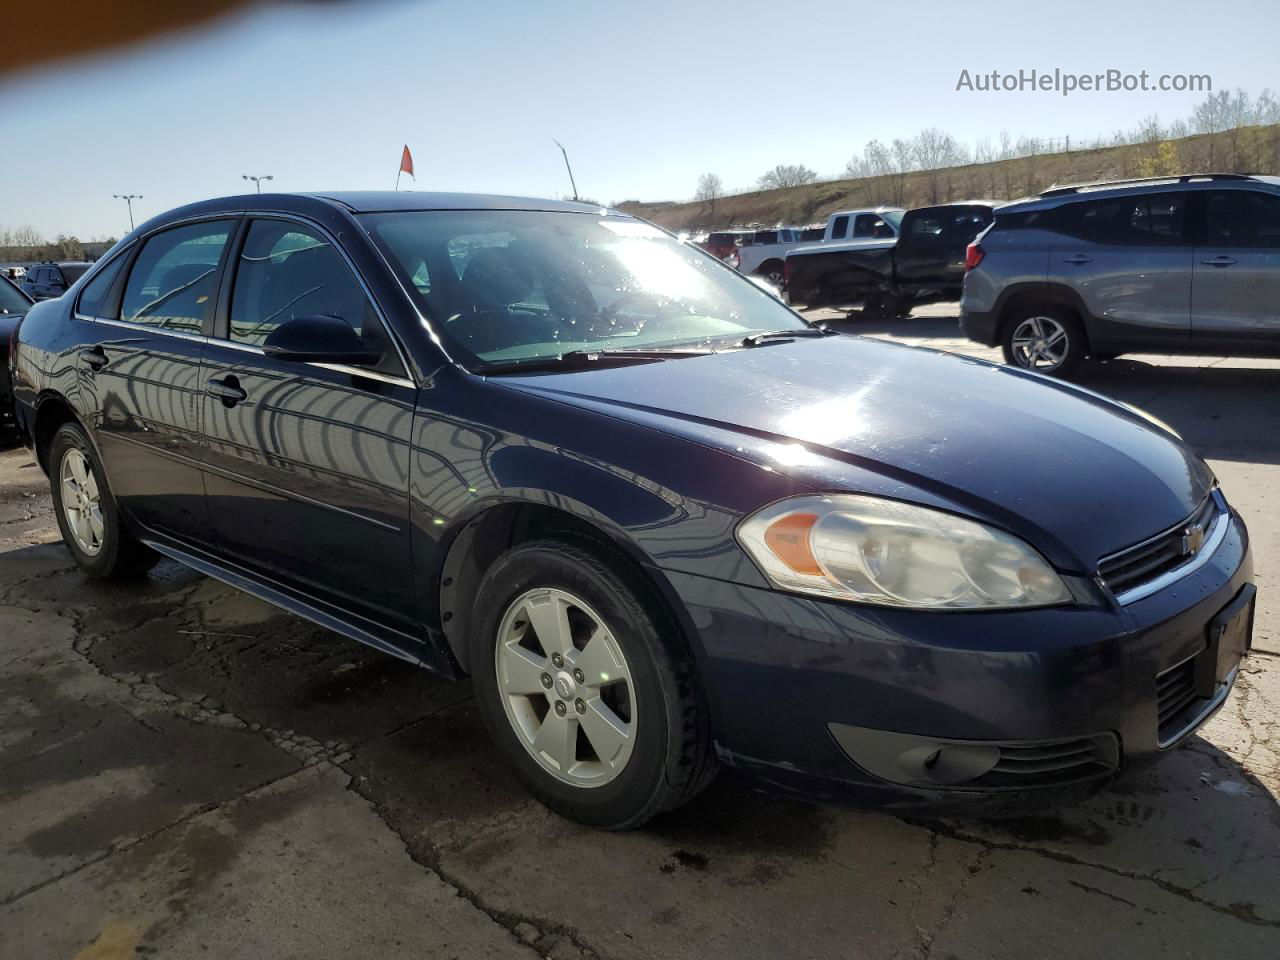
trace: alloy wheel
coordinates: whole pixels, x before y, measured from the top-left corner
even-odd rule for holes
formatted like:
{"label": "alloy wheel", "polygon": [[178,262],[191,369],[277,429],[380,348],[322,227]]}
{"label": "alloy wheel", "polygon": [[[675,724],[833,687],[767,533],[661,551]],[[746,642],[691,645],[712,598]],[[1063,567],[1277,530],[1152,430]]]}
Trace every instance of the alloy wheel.
{"label": "alloy wheel", "polygon": [[609,783],[622,773],[633,751],[636,731],[636,704],[630,668],[615,637],[603,619],[582,599],[560,589],[540,588],[526,592],[511,603],[501,620],[495,651],[496,678],[505,713],[520,742],[541,767],[560,780],[573,786],[591,788]]}
{"label": "alloy wheel", "polygon": [[1066,357],[1069,345],[1068,333],[1060,322],[1049,316],[1032,316],[1019,323],[1011,339],[1012,351],[1018,366],[1034,370],[1051,370],[1060,366]]}
{"label": "alloy wheel", "polygon": [[95,556],[103,549],[104,529],[99,488],[89,462],[81,451],[73,447],[67,450],[63,457],[60,470],[61,504],[66,523],[79,549],[89,556]]}

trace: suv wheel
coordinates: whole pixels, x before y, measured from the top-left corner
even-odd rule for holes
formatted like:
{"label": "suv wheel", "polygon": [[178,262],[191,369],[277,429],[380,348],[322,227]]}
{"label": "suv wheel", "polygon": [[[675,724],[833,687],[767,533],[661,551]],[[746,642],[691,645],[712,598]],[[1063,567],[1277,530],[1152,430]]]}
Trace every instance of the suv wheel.
{"label": "suv wheel", "polygon": [[478,590],[471,658],[477,701],[490,734],[530,792],[555,812],[584,824],[611,829],[628,829],[688,800],[709,781],[715,770],[704,703],[695,681],[692,663],[673,622],[649,596],[591,552],[557,541],[536,541],[511,549],[494,563]]}
{"label": "suv wheel", "polygon": [[1075,369],[1087,354],[1088,348],[1083,328],[1074,316],[1057,308],[1034,308],[1018,314],[1006,327],[1002,344],[1005,363],[1026,369],[1053,375],[1065,375]]}
{"label": "suv wheel", "polygon": [[160,556],[139,542],[123,528],[117,506],[107,484],[104,471],[83,429],[76,424],[64,424],[55,434],[50,444],[49,469],[56,517],[64,541],[77,564],[91,577],[98,579],[121,579],[139,575],[152,567]]}

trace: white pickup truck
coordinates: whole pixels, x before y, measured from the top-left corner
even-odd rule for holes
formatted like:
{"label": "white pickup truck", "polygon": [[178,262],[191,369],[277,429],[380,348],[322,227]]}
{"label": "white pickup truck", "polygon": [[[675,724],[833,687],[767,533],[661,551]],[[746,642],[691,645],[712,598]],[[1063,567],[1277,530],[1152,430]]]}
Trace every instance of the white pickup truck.
{"label": "white pickup truck", "polygon": [[[776,287],[781,287],[785,278],[784,265],[787,254],[798,247],[816,242],[802,240],[803,231],[799,229],[780,228],[768,230],[759,230],[743,238],[740,245],[726,256],[724,260],[746,275],[759,277]],[[898,208],[879,207],[859,210],[840,211],[829,215],[822,239],[816,243],[864,240],[891,240],[897,238],[899,225],[904,211]]]}
{"label": "white pickup truck", "polygon": [[746,275],[759,277],[776,287],[781,287],[784,278],[783,267],[785,256],[787,251],[802,244],[802,230],[795,228],[760,229],[751,234],[744,236],[740,244],[724,258],[727,263]]}
{"label": "white pickup truck", "polygon": [[865,240],[886,240],[896,238],[905,209],[890,207],[877,207],[864,209],[839,211],[829,215],[823,237],[821,242]]}

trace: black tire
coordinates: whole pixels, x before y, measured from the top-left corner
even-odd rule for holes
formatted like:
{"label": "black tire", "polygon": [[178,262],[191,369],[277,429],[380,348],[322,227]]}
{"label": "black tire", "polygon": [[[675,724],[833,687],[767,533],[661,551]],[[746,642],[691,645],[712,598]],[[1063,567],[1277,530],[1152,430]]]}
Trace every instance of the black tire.
{"label": "black tire", "polygon": [[780,289],[783,285],[785,277],[783,265],[780,261],[768,261],[758,269],[756,276],[764,280],[774,286]]}
{"label": "black tire", "polygon": [[[690,653],[676,623],[649,586],[603,546],[596,549],[554,540],[539,540],[520,545],[500,556],[484,577],[476,595],[471,643],[472,674],[478,706],[490,735],[527,789],[545,805],[567,819],[597,828],[620,830],[637,827],[657,814],[687,802],[709,783],[718,767],[711,746],[707,709]],[[607,625],[630,669],[630,695],[635,698],[635,739],[628,759],[613,779],[598,786],[578,786],[558,778],[537,761],[510,720],[500,691],[495,660],[501,626],[509,608],[529,591],[547,588],[568,592],[586,601]]]}
{"label": "black tire", "polygon": [[[1089,353],[1089,348],[1085,329],[1075,314],[1056,306],[1022,308],[1004,325],[1001,342],[1004,359],[1007,364],[1053,376],[1067,376],[1076,369]],[[1026,327],[1037,320],[1044,322],[1044,329],[1051,329],[1051,324],[1056,324],[1066,338],[1066,345],[1058,362],[1036,365],[1028,360],[1027,351],[1015,348],[1014,341],[1026,332]]]}
{"label": "black tire", "polygon": [[[78,424],[68,423],[58,429],[50,444],[48,462],[55,515],[64,541],[74,560],[90,578],[104,580],[120,580],[138,578],[159,561],[159,555],[135,539],[123,526],[117,504],[110,491],[105,472],[85,432]],[[77,451],[83,457],[97,484],[102,530],[100,545],[96,553],[89,553],[79,545],[69,523],[61,479],[63,462],[71,451]]]}

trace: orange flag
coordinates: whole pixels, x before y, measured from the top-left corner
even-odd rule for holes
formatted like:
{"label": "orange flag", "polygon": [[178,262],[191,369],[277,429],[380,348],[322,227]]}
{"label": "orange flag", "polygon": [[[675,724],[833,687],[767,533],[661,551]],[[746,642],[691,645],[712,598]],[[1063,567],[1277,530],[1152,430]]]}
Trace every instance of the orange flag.
{"label": "orange flag", "polygon": [[400,165],[400,172],[408,174],[416,179],[414,172],[414,168],[412,156],[407,145],[404,146]]}

